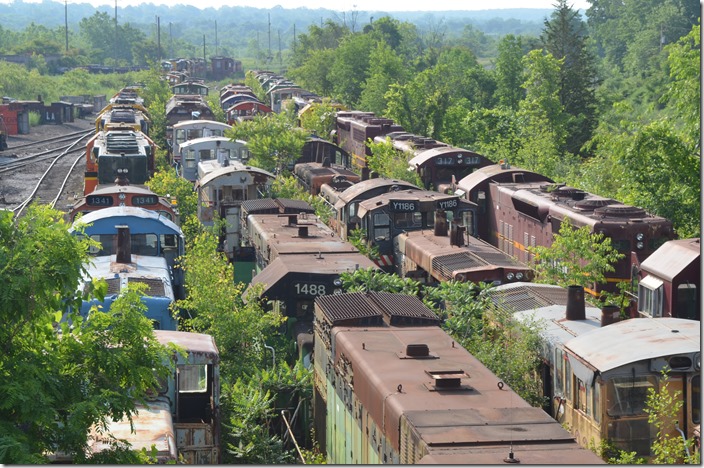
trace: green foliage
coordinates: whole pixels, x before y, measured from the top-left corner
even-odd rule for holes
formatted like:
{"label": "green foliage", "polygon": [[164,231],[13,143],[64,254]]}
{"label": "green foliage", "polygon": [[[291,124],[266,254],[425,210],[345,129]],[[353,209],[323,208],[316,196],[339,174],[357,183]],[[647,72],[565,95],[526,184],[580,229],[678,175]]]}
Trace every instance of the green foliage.
{"label": "green foliage", "polygon": [[610,238],[606,238],[600,233],[591,233],[591,228],[587,225],[575,230],[570,219],[566,217],[561,224],[559,233],[554,235],[554,239],[551,247],[539,247],[528,248],[530,252],[535,255],[531,265],[537,274],[534,281],[560,285],[564,287],[572,285],[578,285],[586,287],[605,282],[605,273],[614,271],[612,264],[625,256],[613,248]]}
{"label": "green foliage", "polygon": [[233,283],[233,267],[222,254],[217,252],[217,236],[211,230],[205,229],[187,244],[187,252],[180,262],[185,272],[186,287],[188,295],[186,299],[175,303],[178,309],[189,311],[189,318],[184,319],[181,328],[209,334],[213,336],[220,351],[221,365],[221,379],[226,382],[233,382],[240,376],[248,375],[266,361],[262,345],[274,334],[282,321],[281,317],[274,313],[264,313],[254,300],[244,304],[241,296],[245,285]]}
{"label": "green foliage", "polygon": [[484,304],[482,334],[477,333],[466,339],[457,338],[461,344],[513,390],[525,400],[533,406],[540,407],[545,405],[545,397],[541,395],[542,389],[538,371],[541,362],[540,353],[542,339],[538,331],[540,325],[536,323],[522,324],[514,320],[510,313],[490,308],[487,300]]}
{"label": "green foliage", "polygon": [[198,199],[191,182],[179,176],[173,168],[168,168],[163,170],[157,171],[154,175],[147,183],[148,188],[161,196],[168,196],[176,200],[181,220],[184,221],[192,217],[196,216]]}
{"label": "green foliage", "polygon": [[364,231],[360,228],[358,228],[350,231],[348,235],[348,241],[355,247],[364,255],[374,260],[379,258],[378,246],[375,245],[371,246],[366,240]]}
{"label": "green foliage", "polygon": [[315,210],[315,214],[326,224],[333,215],[332,208],[320,197],[314,196],[304,190],[295,177],[291,175],[284,175],[276,178],[272,184],[270,189],[269,196],[273,198],[284,198],[302,200],[310,204]]}
{"label": "green foliage", "polygon": [[496,93],[500,105],[507,108],[515,110],[518,109],[518,105],[522,98],[524,93],[520,85],[524,82],[523,73],[523,67],[521,60],[523,55],[521,38],[510,34],[503,37],[500,41],[498,47],[498,56],[496,60],[496,78],[497,86]]}
{"label": "green foliage", "polygon": [[558,0],[550,19],[545,21],[545,26],[541,39],[547,51],[553,56],[561,60],[558,85],[560,102],[563,107],[568,121],[566,125],[569,129],[565,136],[564,151],[574,154],[581,153],[583,144],[591,138],[597,119],[595,89],[599,81],[594,57],[587,45],[586,25],[581,19],[577,10],[572,9],[565,0]]}
{"label": "green foliage", "polygon": [[378,291],[407,294],[412,295],[418,295],[420,291],[420,283],[408,278],[402,278],[397,275],[385,273],[379,270],[370,269],[359,269],[353,272],[344,272],[340,274],[343,289],[347,292],[359,292]]}
{"label": "green foliage", "polygon": [[331,100],[328,98],[324,98],[321,103],[312,103],[310,111],[301,116],[300,121],[300,126],[307,131],[323,139],[330,140],[332,131],[335,129],[337,109],[331,105]]}
{"label": "green foliage", "polygon": [[79,311],[82,297],[77,290],[88,257],[87,250],[92,241],[70,234],[60,212],[32,204],[26,214],[13,225],[11,213],[0,213],[0,277],[4,285],[0,306],[4,326],[0,332],[0,387],[3,397],[0,407],[0,462],[5,463],[44,463],[48,453],[61,452],[80,462],[87,445],[89,429],[94,426],[103,427],[109,420],[134,415],[136,401],[144,401],[148,391],[155,387],[168,370],[169,350],[158,343],[153,333],[151,321],[144,316],[145,307],[139,298],[144,286],[132,286],[113,303],[109,311],[93,310],[85,321],[75,312],[68,314],[72,327],[64,320],[57,331],[56,324],[66,310]]}
{"label": "green foliage", "polygon": [[384,142],[375,142],[368,140],[366,144],[371,149],[372,155],[367,157],[367,164],[370,170],[377,172],[380,176],[395,179],[407,181],[421,187],[423,184],[417,172],[409,169],[408,161],[413,157],[412,153],[401,153],[395,149],[389,137],[386,137]]}
{"label": "green foliage", "polygon": [[686,454],[685,447],[692,448],[694,444],[693,440],[684,441],[681,436],[676,430],[684,402],[681,391],[670,391],[669,373],[670,369],[666,367],[661,371],[660,388],[658,392],[652,387],[648,388],[645,411],[648,415],[648,423],[653,425],[657,432],[656,438],[651,444],[651,451],[653,455],[651,463],[656,464],[672,464],[693,463],[691,459]]}
{"label": "green foliage", "polygon": [[274,398],[269,391],[264,389],[254,380],[246,381],[239,378],[235,383],[228,385],[223,385],[222,406],[228,416],[227,421],[223,425],[226,430],[223,440],[225,447],[223,461],[228,464],[232,463],[241,464],[274,464],[293,463],[293,456],[284,449],[281,437],[270,434],[270,427],[271,421],[274,416]]}
{"label": "green foliage", "polygon": [[307,136],[289,120],[285,114],[271,114],[266,116],[258,115],[254,119],[243,122],[226,131],[227,136],[233,139],[245,140],[252,155],[251,163],[263,169],[280,173],[289,169],[290,165],[299,157],[306,140]]}

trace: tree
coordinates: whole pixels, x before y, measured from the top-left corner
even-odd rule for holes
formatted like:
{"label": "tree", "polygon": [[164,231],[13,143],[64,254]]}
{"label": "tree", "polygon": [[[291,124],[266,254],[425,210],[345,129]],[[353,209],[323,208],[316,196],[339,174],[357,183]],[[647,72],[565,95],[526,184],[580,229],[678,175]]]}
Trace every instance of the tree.
{"label": "tree", "polygon": [[591,226],[585,226],[575,229],[570,219],[566,217],[562,222],[559,233],[553,235],[554,239],[552,245],[548,247],[540,246],[528,248],[529,252],[534,255],[532,266],[535,270],[536,274],[534,281],[558,285],[564,287],[572,285],[589,286],[605,282],[605,273],[614,271],[612,264],[624,257],[611,244],[611,239],[600,233],[591,233]]}
{"label": "tree", "polygon": [[517,110],[519,102],[523,98],[524,92],[521,86],[524,80],[523,75],[523,66],[521,59],[523,55],[521,38],[508,34],[501,39],[498,46],[498,55],[495,68],[497,88],[496,93],[499,104],[510,109]]}
{"label": "tree", "polygon": [[329,98],[323,98],[322,102],[318,103],[311,103],[310,111],[302,115],[300,119],[300,126],[311,133],[316,135],[323,139],[330,140],[332,132],[335,128],[336,124],[336,107],[333,107]]}
{"label": "tree", "polygon": [[559,100],[559,73],[561,62],[549,53],[544,53],[540,50],[533,50],[522,59],[526,70],[526,81],[522,84],[526,91],[526,96],[520,103],[517,115],[520,122],[522,147],[516,154],[516,163],[521,166],[553,178],[565,171],[562,162],[563,155],[562,149],[567,131],[564,109]]}
{"label": "tree", "polygon": [[423,185],[417,172],[408,170],[409,166],[409,161],[414,155],[409,152],[399,152],[393,145],[389,137],[386,137],[385,141],[381,142],[374,142],[370,140],[366,143],[373,155],[367,157],[367,164],[369,169],[384,177],[395,179],[404,180],[419,186]]}
{"label": "tree", "polygon": [[288,168],[296,158],[300,156],[303,147],[307,138],[306,134],[298,128],[283,114],[273,114],[265,116],[259,115],[253,119],[241,123],[226,132],[231,139],[245,140],[252,155],[252,164],[263,169],[280,173]]}
{"label": "tree", "polygon": [[569,131],[566,136],[564,149],[573,154],[580,153],[583,144],[590,139],[597,122],[595,90],[598,83],[595,61],[587,46],[586,28],[577,11],[567,5],[567,0],[559,0],[549,20],[545,20],[545,28],[541,37],[545,48],[551,55],[561,61],[559,72],[559,98],[564,111],[569,117]]}
{"label": "tree", "polygon": [[[93,241],[70,234],[60,212],[43,206],[31,205],[24,216],[13,223],[12,212],[0,212],[0,280],[4,284],[0,302],[0,314],[3,324],[0,334],[0,390],[3,396],[0,406],[0,463],[47,463],[47,454],[60,451],[80,462],[84,459],[90,427],[105,427],[106,422],[135,414],[136,402],[146,402],[147,391],[158,387],[158,378],[167,375],[170,352],[158,343],[153,332],[151,321],[144,316],[145,307],[140,300],[141,289],[133,287],[113,303],[109,311],[93,310],[85,321],[75,312],[69,314],[73,326],[63,321],[57,330],[56,325],[66,310],[79,311],[84,292],[77,290],[88,257],[88,247]],[[99,297],[108,290],[103,281],[95,290]]]}
{"label": "tree", "polygon": [[[651,461],[652,464],[673,464],[694,463],[699,464],[699,460],[695,460],[685,449],[694,447],[693,440],[684,441],[676,431],[684,402],[681,390],[670,392],[669,368],[665,367],[661,372],[660,388],[657,392],[652,386],[647,388],[646,407],[644,411],[648,414],[648,423],[655,427],[657,434],[651,445],[651,449],[654,457]],[[697,452],[696,458],[700,457]]]}
{"label": "tree", "polygon": [[391,84],[400,83],[404,83],[407,78],[408,72],[402,60],[390,46],[383,42],[378,42],[375,49],[373,49],[370,61],[369,77],[367,79],[362,90],[359,104],[362,109],[373,112],[377,115],[385,115],[387,106],[386,93]]}
{"label": "tree", "polygon": [[334,61],[329,74],[329,78],[332,84],[333,97],[341,102],[353,107],[357,107],[364,83],[369,75],[370,57],[377,42],[371,36],[363,34],[347,35],[342,40],[339,46],[335,51]]}

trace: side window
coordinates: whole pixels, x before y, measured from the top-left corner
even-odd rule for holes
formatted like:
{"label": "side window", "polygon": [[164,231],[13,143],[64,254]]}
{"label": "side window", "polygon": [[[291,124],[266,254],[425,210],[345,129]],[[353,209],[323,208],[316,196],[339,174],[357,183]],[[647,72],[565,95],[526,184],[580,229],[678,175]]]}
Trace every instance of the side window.
{"label": "side window", "polygon": [[648,276],[640,281],[638,285],[638,312],[642,313],[651,317],[658,317],[662,316],[664,287],[662,281],[659,280],[650,276]]}
{"label": "side window", "polygon": [[700,424],[701,422],[701,375],[697,374],[691,378],[691,398],[692,418],[692,422],[696,424]]}
{"label": "side window", "polygon": [[565,395],[564,380],[564,361],[565,361],[563,352],[559,349],[555,349],[555,393],[563,396]]}
{"label": "side window", "polygon": [[184,156],[185,160],[185,167],[188,168],[195,168],[196,166],[195,157],[195,153],[192,149],[188,149],[185,154]]}
{"label": "side window", "polygon": [[390,240],[390,219],[387,213],[377,213],[373,215],[373,227],[374,241]]}
{"label": "side window", "polygon": [[601,417],[601,408],[600,403],[601,397],[600,392],[601,394],[601,385],[597,382],[593,388],[593,413],[592,413],[594,420],[598,423],[600,423]]}
{"label": "side window", "polygon": [[640,415],[644,414],[648,389],[657,390],[657,384],[654,376],[625,376],[623,377],[615,377],[608,381],[606,387],[606,405],[607,413],[611,416]]}
{"label": "side window", "polygon": [[182,366],[179,366],[179,393],[203,393],[207,391],[207,365],[186,365]]}

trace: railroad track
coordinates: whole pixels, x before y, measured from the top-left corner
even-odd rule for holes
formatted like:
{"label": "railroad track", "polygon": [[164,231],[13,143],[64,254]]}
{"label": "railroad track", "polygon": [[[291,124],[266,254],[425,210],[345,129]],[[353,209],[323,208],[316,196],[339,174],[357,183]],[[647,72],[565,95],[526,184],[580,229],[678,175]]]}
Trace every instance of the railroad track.
{"label": "railroad track", "polygon": [[[82,179],[81,174],[77,174],[76,168],[85,156],[85,141],[94,131],[81,131],[31,143],[22,146],[23,148],[38,147],[40,151],[28,152],[0,165],[0,207],[12,210],[16,217],[21,215],[27,205],[34,201],[55,207],[62,196],[66,197],[67,186],[71,180],[74,185]],[[7,151],[17,150],[21,146],[17,146]],[[77,191],[73,186],[72,192]]]}

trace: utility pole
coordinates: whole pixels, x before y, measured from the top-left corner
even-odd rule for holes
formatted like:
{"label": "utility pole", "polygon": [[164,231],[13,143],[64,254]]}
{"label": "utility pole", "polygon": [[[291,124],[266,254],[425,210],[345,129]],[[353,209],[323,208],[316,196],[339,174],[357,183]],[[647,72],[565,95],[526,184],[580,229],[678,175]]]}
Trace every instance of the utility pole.
{"label": "utility pole", "polygon": [[204,74],[203,78],[205,79],[206,71],[206,63],[207,65],[206,58],[206,42],[205,33],[203,36],[203,54],[204,66],[203,70]]}
{"label": "utility pole", "polygon": [[69,46],[68,37],[68,27],[67,6],[67,0],[65,0],[65,48],[67,55],[68,53]]}
{"label": "utility pole", "polygon": [[169,22],[169,31],[170,47],[170,51],[169,58],[174,58],[173,42],[172,29],[172,24],[173,23]]}
{"label": "utility pole", "polygon": [[219,55],[218,42],[218,34],[217,21],[215,21],[215,56],[217,56]]}
{"label": "utility pole", "polygon": [[162,52],[160,38],[160,17],[158,16],[156,17],[157,21],[157,50],[158,58],[159,62],[161,62],[162,56]]}
{"label": "utility pole", "polygon": [[280,71],[283,71],[282,55],[281,40],[281,32],[279,28],[278,33],[278,50],[280,66]]}
{"label": "utility pole", "polygon": [[115,4],[114,21],[115,25],[114,44],[114,65],[116,69],[117,67],[117,54],[118,32],[117,11],[117,0],[115,0]]}
{"label": "utility pole", "polygon": [[268,60],[271,59],[271,28],[270,13],[268,13],[268,57],[267,55]]}

